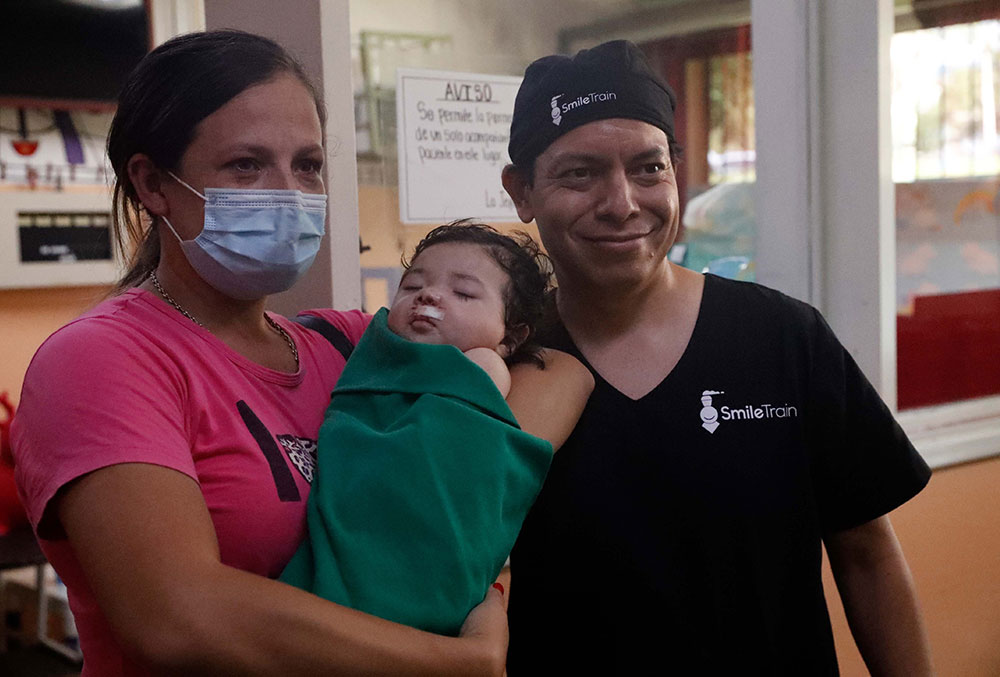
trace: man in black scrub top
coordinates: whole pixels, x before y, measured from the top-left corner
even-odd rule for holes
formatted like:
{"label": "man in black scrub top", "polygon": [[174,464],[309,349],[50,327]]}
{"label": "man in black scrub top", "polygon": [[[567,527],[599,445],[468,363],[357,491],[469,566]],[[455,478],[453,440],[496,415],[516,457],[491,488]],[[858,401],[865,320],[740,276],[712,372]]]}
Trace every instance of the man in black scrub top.
{"label": "man in black scrub top", "polygon": [[678,230],[677,148],[673,133],[674,95],[632,44],[618,40],[569,57],[549,56],[529,65],[516,100],[504,184],[524,222],[536,221],[558,278],[548,344],[572,353],[590,367],[598,384],[573,435],[558,455],[512,554],[509,675],[830,675],[839,672],[821,579],[822,548],[825,544],[856,642],[872,674],[929,675],[929,650],[910,574],[886,514],[922,490],[931,474],[878,396],[816,309],[771,289],[685,270],[665,258]]}

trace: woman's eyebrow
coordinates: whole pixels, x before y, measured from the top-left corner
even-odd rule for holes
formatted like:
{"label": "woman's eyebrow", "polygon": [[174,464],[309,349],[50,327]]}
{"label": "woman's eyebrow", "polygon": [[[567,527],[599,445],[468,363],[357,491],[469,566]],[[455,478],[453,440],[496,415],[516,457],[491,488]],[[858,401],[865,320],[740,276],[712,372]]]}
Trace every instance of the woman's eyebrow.
{"label": "woman's eyebrow", "polygon": [[298,149],[295,154],[297,156],[304,156],[316,154],[321,154],[325,152],[322,146],[318,144],[308,144]]}
{"label": "woman's eyebrow", "polygon": [[230,146],[223,148],[223,152],[227,154],[236,154],[245,153],[251,155],[263,157],[271,157],[274,153],[269,147],[252,143],[247,143],[239,142]]}

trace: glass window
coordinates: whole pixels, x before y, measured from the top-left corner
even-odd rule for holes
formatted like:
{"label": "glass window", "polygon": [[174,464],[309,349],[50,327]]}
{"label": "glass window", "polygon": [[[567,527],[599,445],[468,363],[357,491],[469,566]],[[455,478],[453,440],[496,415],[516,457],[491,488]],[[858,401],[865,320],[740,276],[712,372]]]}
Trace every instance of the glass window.
{"label": "glass window", "polygon": [[646,43],[644,48],[676,91],[680,105],[676,121],[677,138],[684,148],[684,158],[678,169],[678,184],[683,212],[681,237],[671,252],[671,259],[691,269],[736,279],[754,280],[754,217],[755,139],[750,26],[710,30]]}
{"label": "glass window", "polygon": [[891,44],[892,84],[893,177],[896,183],[898,404],[901,409],[951,402],[1000,393],[1000,272],[1000,153],[998,103],[1000,99],[1000,19],[896,33]]}
{"label": "glass window", "polygon": [[[898,401],[900,410],[1000,394],[1000,287],[1000,19],[897,32],[891,41],[893,166],[897,206],[897,301]],[[645,45],[682,100],[677,133],[687,152],[679,177],[684,207],[682,239],[670,255],[689,268],[752,280],[754,220],[752,187],[755,160],[750,40],[743,27],[663,39]],[[941,23],[955,20],[951,16],[935,16]]]}

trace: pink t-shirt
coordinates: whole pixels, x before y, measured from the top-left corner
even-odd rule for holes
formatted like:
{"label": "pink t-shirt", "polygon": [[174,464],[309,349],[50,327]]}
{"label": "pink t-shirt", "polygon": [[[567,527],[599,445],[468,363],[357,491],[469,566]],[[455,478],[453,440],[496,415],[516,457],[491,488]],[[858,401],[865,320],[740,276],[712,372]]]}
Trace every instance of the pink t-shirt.
{"label": "pink t-shirt", "polygon": [[[292,336],[300,355],[300,372],[290,375],[251,362],[149,292],[134,289],[105,302],[56,332],[41,346],[28,369],[12,434],[18,486],[30,519],[40,537],[42,549],[66,585],[84,653],[86,675],[147,674],[124,656],[95,600],[69,544],[46,509],[58,489],[81,475],[113,464],[139,462],[160,465],[188,475],[199,483],[216,530],[223,563],[264,576],[277,577],[303,537],[306,503],[314,465],[317,434],[334,385],[345,361],[326,338],[281,317],[273,316]],[[370,320],[363,312],[308,311],[333,323],[355,344]]]}

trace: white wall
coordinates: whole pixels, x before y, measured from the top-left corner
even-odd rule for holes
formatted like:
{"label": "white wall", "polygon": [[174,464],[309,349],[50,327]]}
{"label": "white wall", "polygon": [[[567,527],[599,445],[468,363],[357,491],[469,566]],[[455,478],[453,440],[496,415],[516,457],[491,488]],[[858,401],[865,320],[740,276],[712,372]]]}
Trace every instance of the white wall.
{"label": "white wall", "polygon": [[896,393],[894,188],[891,179],[891,131],[889,113],[889,43],[893,27],[892,0],[839,0],[836,4],[813,0],[792,5],[781,0],[758,0],[753,3],[757,165],[758,281],[815,304],[825,314],[833,329],[891,408],[895,407]]}
{"label": "white wall", "polygon": [[490,0],[350,0],[351,32],[355,40],[361,31],[378,31],[452,36],[452,56],[459,62],[451,69],[472,72],[521,75],[527,64],[537,58],[557,51],[559,32],[569,27],[586,24],[623,11],[631,3],[590,0],[506,0],[502,2]]}

